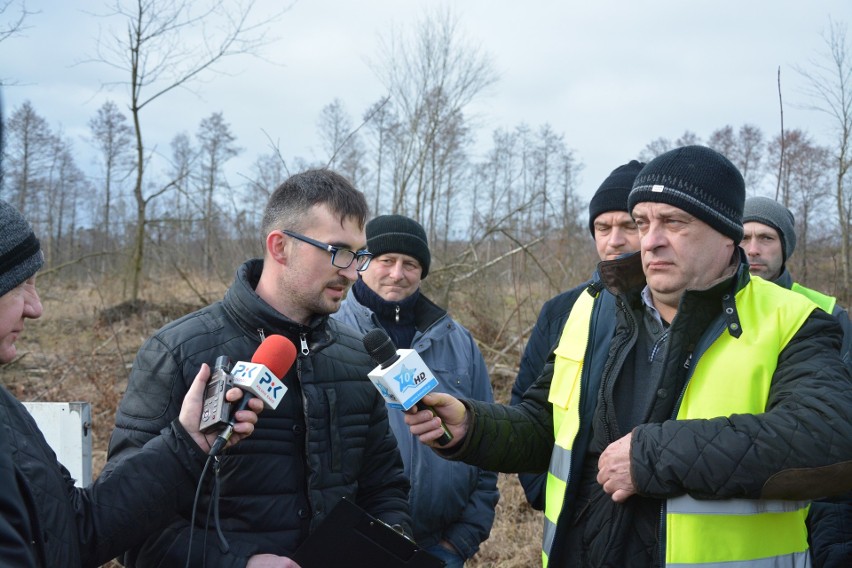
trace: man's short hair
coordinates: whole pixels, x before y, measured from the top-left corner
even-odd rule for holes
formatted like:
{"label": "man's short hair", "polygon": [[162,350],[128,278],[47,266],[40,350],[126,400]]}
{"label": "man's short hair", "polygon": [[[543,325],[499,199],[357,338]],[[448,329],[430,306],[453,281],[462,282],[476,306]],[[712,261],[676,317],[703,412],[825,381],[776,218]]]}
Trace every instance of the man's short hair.
{"label": "man's short hair", "polygon": [[368,213],[368,206],[363,193],[355,188],[347,178],[329,169],[313,169],[293,175],[276,188],[269,199],[264,212],[261,229],[264,238],[272,231],[278,229],[287,229],[301,232],[305,230],[308,221],[305,216],[314,205],[326,205],[332,213],[338,215],[342,226],[345,219],[352,218],[358,223],[359,228],[363,229]]}

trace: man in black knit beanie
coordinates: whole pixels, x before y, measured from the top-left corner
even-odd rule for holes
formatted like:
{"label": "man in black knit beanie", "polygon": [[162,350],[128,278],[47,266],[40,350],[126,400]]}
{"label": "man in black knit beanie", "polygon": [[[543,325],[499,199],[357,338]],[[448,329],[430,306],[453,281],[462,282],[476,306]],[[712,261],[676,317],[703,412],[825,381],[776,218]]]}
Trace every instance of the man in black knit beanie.
{"label": "man in black knit beanie", "polygon": [[[416,220],[401,215],[381,215],[366,224],[367,247],[373,258],[333,317],[366,333],[380,326],[386,331],[398,349],[415,349],[440,383],[436,390],[459,396],[492,402],[493,394],[483,357],[471,333],[422,293],[420,284],[430,271],[431,257],[425,230]],[[391,410],[388,415],[411,483],[410,504],[415,542],[443,560],[448,568],[459,568],[478,551],[480,543],[487,539],[493,522],[498,495],[496,474],[467,464],[447,462],[421,444],[407,431],[402,412]]]}

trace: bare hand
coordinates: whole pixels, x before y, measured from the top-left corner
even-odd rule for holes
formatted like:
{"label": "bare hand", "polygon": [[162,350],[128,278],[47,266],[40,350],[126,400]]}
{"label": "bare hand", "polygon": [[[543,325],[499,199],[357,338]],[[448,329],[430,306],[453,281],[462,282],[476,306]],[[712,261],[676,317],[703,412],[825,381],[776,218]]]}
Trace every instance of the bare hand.
{"label": "bare hand", "polygon": [[[433,393],[427,395],[418,403],[417,407],[406,412],[405,421],[413,435],[417,436],[420,441],[428,446],[445,449],[455,446],[467,434],[466,408],[459,400],[446,393]],[[441,420],[454,437],[450,442],[442,446],[435,441],[444,434],[441,426]]]}
{"label": "bare hand", "polygon": [[286,557],[269,554],[261,554],[250,557],[246,568],[301,568],[298,564],[292,560]]}
{"label": "bare hand", "polygon": [[[199,425],[206,384],[210,377],[210,367],[203,363],[200,369],[184,398],[179,417],[180,423],[200,447],[209,450],[217,437],[217,433],[202,434],[199,430]],[[249,401],[249,409],[237,412],[234,431],[226,447],[232,446],[244,438],[252,434],[260,412],[263,408],[263,402],[259,399],[255,398]],[[226,392],[226,399],[232,402],[237,401],[243,397],[243,391],[235,387]]]}
{"label": "bare hand", "polygon": [[621,503],[637,492],[631,475],[630,448],[633,433],[629,433],[609,445],[600,456],[598,463],[598,470],[597,481],[603,488],[605,492],[611,495],[613,501]]}

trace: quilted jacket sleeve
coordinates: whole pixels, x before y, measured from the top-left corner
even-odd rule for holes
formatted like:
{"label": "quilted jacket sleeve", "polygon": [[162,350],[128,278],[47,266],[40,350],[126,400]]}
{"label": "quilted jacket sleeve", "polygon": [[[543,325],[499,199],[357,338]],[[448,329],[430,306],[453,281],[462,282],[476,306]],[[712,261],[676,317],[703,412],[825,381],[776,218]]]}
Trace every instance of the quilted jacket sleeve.
{"label": "quilted jacket sleeve", "polygon": [[546,472],[554,444],[552,406],[547,400],[552,374],[552,363],[548,363],[541,377],[534,382],[526,392],[520,404],[511,406],[472,400],[461,401],[467,406],[469,430],[460,446],[447,451],[435,450],[447,459],[456,459],[488,470],[509,473],[528,472],[541,473]]}
{"label": "quilted jacket sleeve", "polygon": [[178,509],[189,507],[207,455],[197,445],[176,419],[158,436],[125,460],[110,463],[90,487],[83,489],[73,487],[73,480],[68,479],[69,498],[77,514],[80,549],[84,556],[82,566],[98,566],[132,546],[139,544],[148,534],[161,529],[169,523]]}
{"label": "quilted jacket sleeve", "polygon": [[[24,568],[37,566],[35,555],[29,543],[33,540],[31,528],[31,520],[20,489],[13,460],[13,452],[7,441],[10,434],[0,423],[0,485],[3,489],[0,493],[0,558],[12,565]],[[0,406],[0,412],[4,411]]]}
{"label": "quilted jacket sleeve", "polygon": [[771,387],[766,412],[757,415],[743,414],[704,420],[672,420],[638,426],[633,432],[631,448],[632,475],[639,494],[663,498],[687,493],[696,498],[812,499],[852,489],[852,424],[849,419],[849,410],[852,406],[852,378],[839,356],[841,331],[835,319],[820,310],[815,310],[780,354]]}

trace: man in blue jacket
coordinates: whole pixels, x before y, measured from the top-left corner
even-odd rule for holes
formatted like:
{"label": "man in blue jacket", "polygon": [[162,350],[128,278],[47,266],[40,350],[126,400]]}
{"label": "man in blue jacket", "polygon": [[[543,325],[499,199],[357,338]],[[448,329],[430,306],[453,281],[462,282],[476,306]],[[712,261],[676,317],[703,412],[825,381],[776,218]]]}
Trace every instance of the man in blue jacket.
{"label": "man in blue jacket", "polygon": [[[634,160],[613,170],[596,191],[589,204],[589,229],[595,241],[596,250],[601,261],[612,260],[624,254],[639,251],[639,233],[635,223],[628,211],[627,202],[629,192],[638,173],[645,164]],[[522,357],[518,373],[512,390],[510,403],[514,405],[520,403],[524,393],[542,372],[547,358],[561,335],[563,327],[576,300],[592,281],[592,279],[552,298],[543,305]],[[517,476],[533,509],[544,510],[545,474],[522,473]]]}
{"label": "man in blue jacket", "polygon": [[[438,390],[462,397],[492,402],[493,393],[482,355],[469,331],[452,319],[446,310],[436,305],[421,292],[421,282],[429,272],[431,257],[424,228],[413,219],[399,215],[385,215],[374,218],[366,225],[367,249],[375,256],[358,280],[334,317],[364,332],[381,327],[388,333],[397,348],[415,349],[439,381]],[[410,503],[415,541],[446,562],[447,568],[460,567],[478,551],[479,544],[488,538],[494,518],[494,509],[498,500],[497,474],[470,465],[443,460],[417,441],[409,432],[401,411],[389,411],[390,423],[399,443],[406,471],[411,482]]]}

